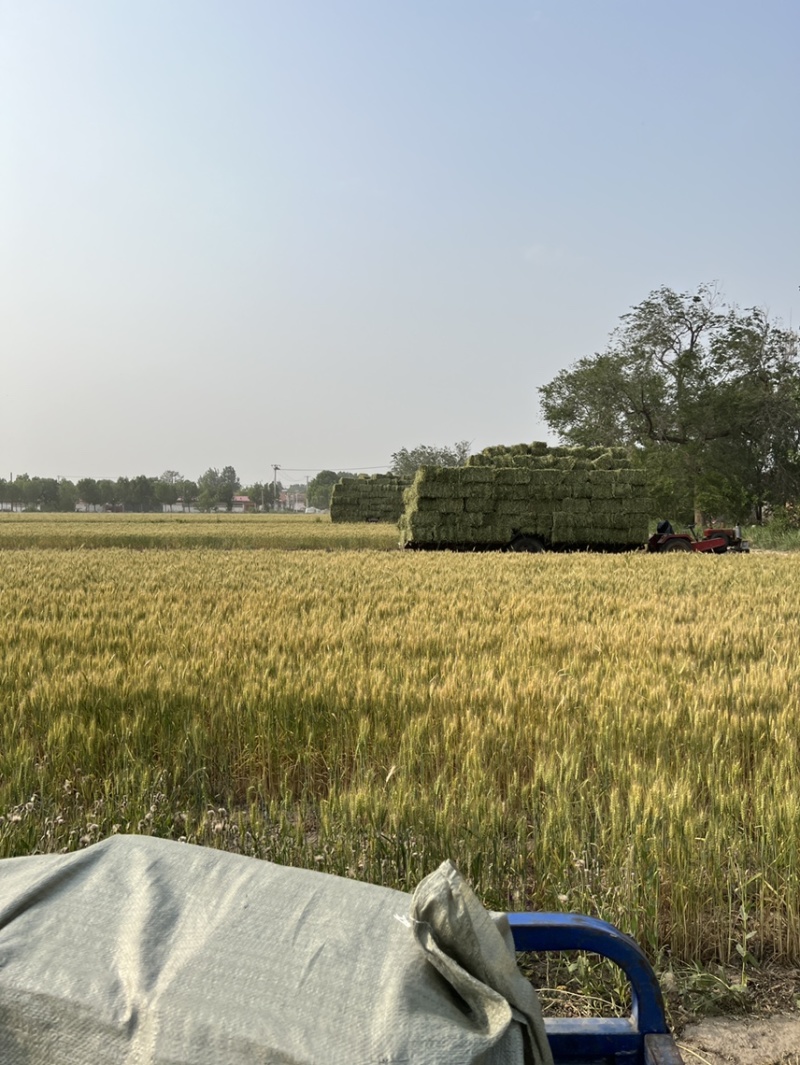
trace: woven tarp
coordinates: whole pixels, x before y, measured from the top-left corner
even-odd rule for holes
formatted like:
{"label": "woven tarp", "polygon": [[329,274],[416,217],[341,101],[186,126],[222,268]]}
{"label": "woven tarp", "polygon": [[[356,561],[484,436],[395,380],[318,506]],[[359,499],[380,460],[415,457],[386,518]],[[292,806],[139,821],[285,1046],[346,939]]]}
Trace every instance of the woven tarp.
{"label": "woven tarp", "polygon": [[414,895],[208,849],[147,837],[117,836],[74,854],[0,860],[0,1060],[6,1065],[189,1065],[302,1065],[448,1063],[492,1065],[546,1065],[551,1061],[536,995],[517,969],[505,917],[488,913],[449,861],[420,883]]}

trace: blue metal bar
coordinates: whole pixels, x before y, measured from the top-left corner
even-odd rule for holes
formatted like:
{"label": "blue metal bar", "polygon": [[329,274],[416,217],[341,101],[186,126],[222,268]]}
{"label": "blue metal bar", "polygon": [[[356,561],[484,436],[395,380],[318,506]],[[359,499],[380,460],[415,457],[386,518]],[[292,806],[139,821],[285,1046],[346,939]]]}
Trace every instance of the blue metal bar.
{"label": "blue metal bar", "polygon": [[[634,1033],[641,1044],[641,1036],[653,1033],[668,1033],[662,994],[655,974],[646,956],[635,941],[607,922],[576,914],[544,913],[509,913],[508,918],[517,951],[558,952],[573,950],[589,951],[614,961],[625,973],[631,983],[632,1011],[630,1021],[623,1021],[625,1033]],[[592,1024],[596,1028],[598,1021],[593,1019]],[[548,1022],[548,1036],[550,1039],[550,1026]]]}
{"label": "blue metal bar", "polygon": [[555,1063],[596,1062],[613,1062],[617,1065],[644,1065],[644,1038],[634,1027],[630,1019],[592,1018],[547,1018],[544,1023],[553,1058]]}

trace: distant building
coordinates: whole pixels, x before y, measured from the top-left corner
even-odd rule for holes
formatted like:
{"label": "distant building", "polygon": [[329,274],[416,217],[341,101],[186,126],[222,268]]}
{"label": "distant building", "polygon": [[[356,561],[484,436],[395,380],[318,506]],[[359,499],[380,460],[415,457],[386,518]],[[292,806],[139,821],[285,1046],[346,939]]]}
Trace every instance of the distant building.
{"label": "distant building", "polygon": [[249,496],[239,495],[234,495],[232,502],[231,512],[236,513],[254,512],[257,508],[255,503],[251,500]]}

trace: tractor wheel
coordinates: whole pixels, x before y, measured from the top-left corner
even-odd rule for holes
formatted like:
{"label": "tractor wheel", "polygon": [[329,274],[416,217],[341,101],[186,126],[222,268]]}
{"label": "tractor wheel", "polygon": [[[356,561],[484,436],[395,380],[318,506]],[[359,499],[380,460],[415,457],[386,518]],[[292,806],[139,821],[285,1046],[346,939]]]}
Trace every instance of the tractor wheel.
{"label": "tractor wheel", "polygon": [[541,553],[545,551],[544,544],[537,538],[532,536],[522,535],[512,540],[509,546],[511,550],[516,552]]}
{"label": "tractor wheel", "polygon": [[730,545],[730,538],[726,535],[722,535],[718,538],[723,538],[725,541],[725,545],[714,548],[712,552],[719,554],[723,554],[727,553],[728,548]]}
{"label": "tractor wheel", "polygon": [[692,550],[690,545],[686,540],[680,539],[674,539],[666,542],[660,549],[661,552],[691,552]]}

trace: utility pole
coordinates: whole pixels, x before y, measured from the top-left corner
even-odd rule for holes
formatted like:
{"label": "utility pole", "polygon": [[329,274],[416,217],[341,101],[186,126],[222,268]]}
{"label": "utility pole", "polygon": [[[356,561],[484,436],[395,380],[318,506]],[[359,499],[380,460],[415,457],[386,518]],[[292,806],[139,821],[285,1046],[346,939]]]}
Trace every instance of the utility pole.
{"label": "utility pole", "polygon": [[277,511],[278,507],[277,484],[277,471],[281,469],[281,465],[273,464],[273,508]]}

